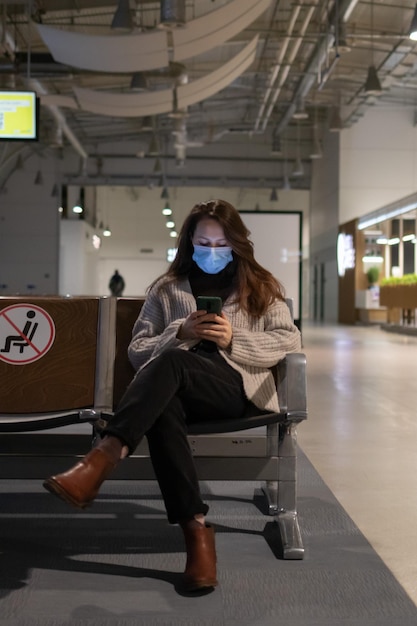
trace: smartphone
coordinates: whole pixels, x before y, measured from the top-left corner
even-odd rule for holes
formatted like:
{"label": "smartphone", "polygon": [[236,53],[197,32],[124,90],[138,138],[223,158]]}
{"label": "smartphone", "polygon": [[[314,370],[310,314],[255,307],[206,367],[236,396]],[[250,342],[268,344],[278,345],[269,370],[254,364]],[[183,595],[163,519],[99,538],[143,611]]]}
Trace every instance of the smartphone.
{"label": "smartphone", "polygon": [[197,310],[204,310],[208,313],[214,313],[220,315],[222,308],[222,300],[220,297],[212,296],[198,296],[196,300],[197,302]]}

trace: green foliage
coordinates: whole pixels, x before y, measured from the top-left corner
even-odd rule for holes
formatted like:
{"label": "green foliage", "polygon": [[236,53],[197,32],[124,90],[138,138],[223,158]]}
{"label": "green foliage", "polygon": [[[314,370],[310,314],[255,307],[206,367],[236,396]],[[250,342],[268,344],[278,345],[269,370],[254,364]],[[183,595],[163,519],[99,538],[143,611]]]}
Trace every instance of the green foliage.
{"label": "green foliage", "polygon": [[417,274],[407,274],[401,277],[394,277],[384,278],[379,285],[383,286],[412,285],[417,285]]}
{"label": "green foliage", "polygon": [[379,278],[380,272],[379,268],[375,266],[371,267],[370,267],[366,273],[367,278],[370,285],[377,283]]}

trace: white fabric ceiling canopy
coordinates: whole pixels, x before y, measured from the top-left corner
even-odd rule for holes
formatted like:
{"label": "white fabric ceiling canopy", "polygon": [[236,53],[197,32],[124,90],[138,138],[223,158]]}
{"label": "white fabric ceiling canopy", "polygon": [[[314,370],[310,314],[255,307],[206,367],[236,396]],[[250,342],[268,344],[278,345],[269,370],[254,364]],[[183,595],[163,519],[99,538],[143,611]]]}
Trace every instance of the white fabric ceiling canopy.
{"label": "white fabric ceiling canopy", "polygon": [[[174,89],[167,89],[145,93],[119,93],[99,91],[85,88],[73,87],[76,100],[66,96],[48,95],[42,96],[42,103],[74,108],[78,106],[81,110],[113,117],[139,117],[172,112],[174,108]],[[236,55],[224,65],[203,77],[177,88],[177,99],[179,108],[183,108],[199,102],[213,95],[230,84],[248,68],[255,59],[258,37],[257,35]]]}
{"label": "white fabric ceiling canopy", "polygon": [[132,73],[136,71],[144,71],[167,66],[169,62],[167,42],[167,33],[157,30],[147,33],[137,33],[126,35],[93,36],[59,29],[41,24],[35,24],[44,42],[48,47],[55,61],[71,66],[92,71],[114,73]]}
{"label": "white fabric ceiling canopy", "polygon": [[255,36],[249,44],[239,53],[228,62],[204,77],[191,82],[186,85],[177,88],[178,106],[181,109],[206,99],[229,85],[251,65],[255,58],[258,40],[259,36]]}
{"label": "white fabric ceiling canopy", "polygon": [[156,30],[145,33],[134,33],[119,35],[112,34],[105,36],[92,35],[60,29],[42,24],[35,24],[42,39],[49,49],[55,61],[70,66],[91,71],[129,73],[152,70],[168,66],[171,56],[174,61],[184,60],[207,51],[222,44],[243,30],[268,8],[271,0],[233,0],[224,6],[201,17],[187,23],[185,28],[172,30],[173,50],[169,46],[169,33],[164,30]]}
{"label": "white fabric ceiling canopy", "polygon": [[246,28],[270,6],[271,0],[234,0],[219,9],[188,23],[185,29],[176,29],[172,31],[173,43],[173,61],[181,61],[210,50],[224,43]]}

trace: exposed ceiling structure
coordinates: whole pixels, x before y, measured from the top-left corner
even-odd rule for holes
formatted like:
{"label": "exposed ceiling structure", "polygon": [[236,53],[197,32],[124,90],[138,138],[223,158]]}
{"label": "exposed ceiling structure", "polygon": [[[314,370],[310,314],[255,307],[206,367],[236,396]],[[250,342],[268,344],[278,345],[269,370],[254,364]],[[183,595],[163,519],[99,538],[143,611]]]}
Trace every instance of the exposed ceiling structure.
{"label": "exposed ceiling structure", "polygon": [[75,181],[93,176],[131,184],[162,175],[174,184],[234,184],[309,189],[312,160],[321,156],[321,138],[328,129],[337,132],[356,123],[368,107],[417,106],[417,43],[407,37],[416,6],[413,0],[268,0],[29,0],[4,0],[1,4],[0,87],[15,89],[33,88],[41,98],[41,135],[37,150],[61,149],[75,151],[80,157],[80,170],[73,173]]}

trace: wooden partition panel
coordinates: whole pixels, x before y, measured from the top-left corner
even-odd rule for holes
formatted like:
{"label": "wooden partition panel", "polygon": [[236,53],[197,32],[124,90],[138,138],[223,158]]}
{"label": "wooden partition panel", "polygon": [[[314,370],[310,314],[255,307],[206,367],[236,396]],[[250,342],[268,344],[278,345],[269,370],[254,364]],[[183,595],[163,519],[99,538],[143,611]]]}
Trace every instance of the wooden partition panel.
{"label": "wooden partition panel", "polygon": [[119,298],[117,302],[116,323],[116,350],[114,370],[114,381],[113,408],[115,409],[123,394],[133,377],[135,372],[128,359],[127,350],[132,337],[132,330],[144,302],[144,298]]}
{"label": "wooden partition panel", "polygon": [[99,298],[30,297],[8,298],[2,297],[0,303],[0,414],[44,413],[90,407],[94,406],[95,379]]}

